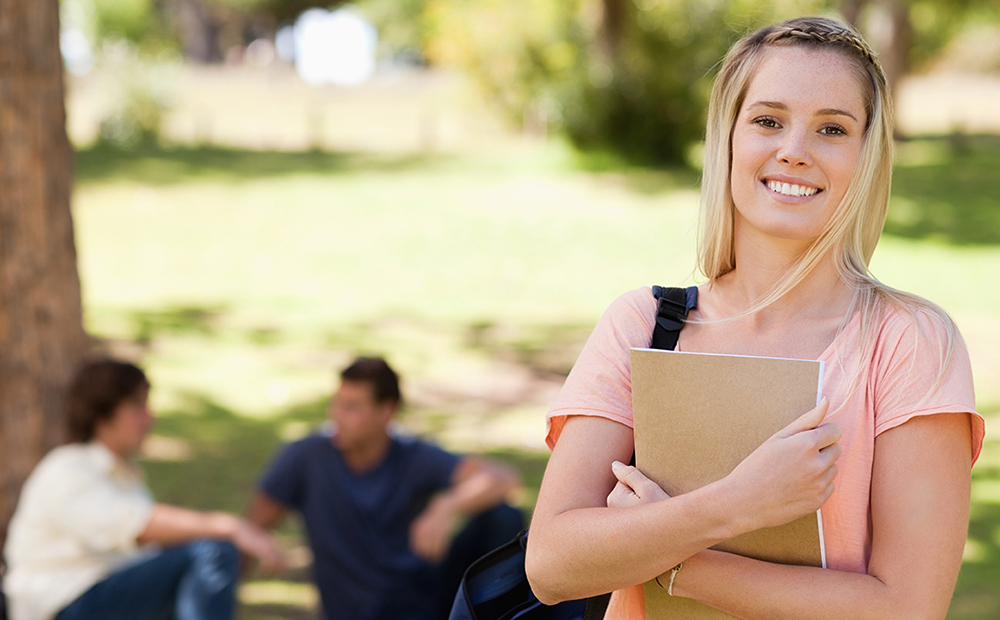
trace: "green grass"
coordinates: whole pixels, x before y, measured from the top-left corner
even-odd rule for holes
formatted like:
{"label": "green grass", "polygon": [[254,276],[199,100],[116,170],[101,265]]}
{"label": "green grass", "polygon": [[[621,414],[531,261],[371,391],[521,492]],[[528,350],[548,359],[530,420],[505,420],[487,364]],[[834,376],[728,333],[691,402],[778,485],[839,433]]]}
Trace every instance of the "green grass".
{"label": "green grass", "polygon": [[[200,508],[243,511],[258,473],[278,446],[320,424],[336,368],[360,352],[384,353],[401,370],[410,403],[402,424],[457,450],[483,450],[518,466],[527,481],[521,507],[530,512],[547,456],[542,443],[545,412],[599,314],[615,296],[634,287],[692,281],[697,177],[692,172],[631,169],[581,159],[558,145],[525,144],[450,155],[380,155],[367,153],[257,152],[210,147],[157,149],[126,153],[96,147],[78,153],[74,208],[87,328],[112,350],[142,361],[154,381],[153,405],[161,414],[145,467],[158,499]],[[960,144],[928,139],[902,145],[887,233],[872,265],[884,282],[935,299],[957,319],[972,354],[981,412],[997,417],[1000,412],[1000,208],[994,177],[1000,166],[1000,140],[974,137]],[[1000,446],[990,439],[974,474],[974,501],[969,546],[950,618],[995,618],[1000,609]],[[309,586],[298,529],[293,522],[281,530],[282,541],[300,561],[278,580],[251,582],[243,592],[244,618],[305,618],[316,599]]]}

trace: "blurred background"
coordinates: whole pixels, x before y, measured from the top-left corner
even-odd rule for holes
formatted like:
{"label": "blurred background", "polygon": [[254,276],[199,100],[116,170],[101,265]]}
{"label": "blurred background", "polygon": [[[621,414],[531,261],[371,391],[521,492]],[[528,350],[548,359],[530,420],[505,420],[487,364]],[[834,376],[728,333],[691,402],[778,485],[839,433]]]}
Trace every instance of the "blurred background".
{"label": "blurred background", "polygon": [[[108,349],[144,364],[153,382],[152,403],[161,417],[143,457],[151,485],[160,501],[242,512],[259,473],[280,443],[301,437],[321,424],[337,370],[359,353],[384,354],[402,373],[408,405],[401,424],[456,451],[485,451],[518,466],[527,481],[520,505],[529,515],[547,455],[544,417],[595,321],[616,295],[639,286],[694,283],[694,231],[705,108],[714,70],[728,46],[749,29],[800,14],[836,14],[858,25],[878,49],[894,86],[899,143],[893,202],[872,271],[888,284],[932,298],[956,318],[973,356],[979,410],[995,425],[1000,407],[1000,6],[993,0],[746,1],[688,0],[363,0],[350,4],[290,0],[61,0],[61,46],[67,73],[67,129],[77,153],[73,207],[86,330]],[[972,524],[951,618],[1000,618],[1000,445],[991,435],[974,473]],[[280,531],[294,566],[275,578],[250,580],[240,590],[244,619],[314,618],[318,600],[308,580],[308,552],[295,523]]]}

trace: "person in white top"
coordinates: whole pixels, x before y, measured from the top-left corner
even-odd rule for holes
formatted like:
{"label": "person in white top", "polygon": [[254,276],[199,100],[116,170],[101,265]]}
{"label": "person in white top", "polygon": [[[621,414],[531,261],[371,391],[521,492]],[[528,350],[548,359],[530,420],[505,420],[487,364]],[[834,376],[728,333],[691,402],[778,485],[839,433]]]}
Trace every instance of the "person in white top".
{"label": "person in white top", "polygon": [[74,378],[67,397],[70,442],[49,452],[30,475],[22,490],[4,551],[8,569],[3,586],[8,600],[10,620],[162,619],[194,620],[227,619],[233,616],[235,584],[238,576],[240,552],[258,560],[263,570],[274,570],[283,564],[282,554],[266,532],[239,517],[219,512],[201,512],[155,502],[133,460],[155,419],[148,406],[149,382],[141,369],[126,362],[106,359],[87,363]]}

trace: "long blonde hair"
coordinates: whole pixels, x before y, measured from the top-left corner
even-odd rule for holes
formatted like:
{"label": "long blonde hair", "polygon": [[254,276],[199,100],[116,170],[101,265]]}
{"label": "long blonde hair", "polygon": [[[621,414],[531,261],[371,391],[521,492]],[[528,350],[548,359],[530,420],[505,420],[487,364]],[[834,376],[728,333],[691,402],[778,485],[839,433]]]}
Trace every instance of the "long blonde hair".
{"label": "long blonde hair", "polygon": [[872,49],[852,27],[831,18],[804,17],[759,29],[737,42],[728,52],[713,86],[708,114],[699,222],[698,268],[711,282],[737,268],[734,247],[734,204],[731,192],[732,131],[751,82],[769,47],[796,46],[839,52],[854,65],[863,94],[866,122],[860,159],[844,198],[817,238],[772,289],[744,314],[751,314],[773,304],[803,281],[830,252],[834,252],[839,276],[855,288],[854,301],[844,320],[844,326],[856,309],[861,312],[862,343],[865,348],[874,347],[874,334],[887,302],[914,318],[919,311],[940,318],[946,332],[943,370],[951,359],[958,332],[949,316],[937,306],[921,298],[884,285],[872,276],[868,266],[884,226],[890,195],[893,152],[893,111],[885,74]]}

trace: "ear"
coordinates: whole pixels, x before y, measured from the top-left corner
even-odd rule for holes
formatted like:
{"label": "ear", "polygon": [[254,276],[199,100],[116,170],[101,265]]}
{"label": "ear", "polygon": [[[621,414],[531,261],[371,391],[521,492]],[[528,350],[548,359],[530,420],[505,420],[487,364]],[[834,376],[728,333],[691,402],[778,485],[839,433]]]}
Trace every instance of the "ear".
{"label": "ear", "polygon": [[398,410],[399,406],[397,402],[390,400],[378,404],[380,414],[383,416],[387,423],[394,417]]}

